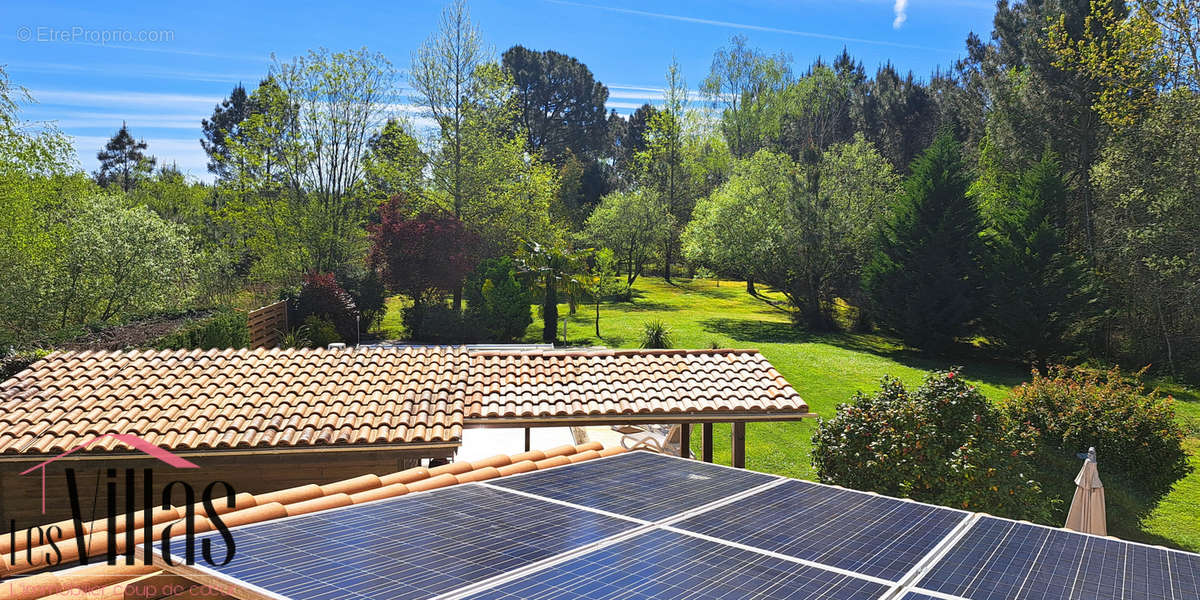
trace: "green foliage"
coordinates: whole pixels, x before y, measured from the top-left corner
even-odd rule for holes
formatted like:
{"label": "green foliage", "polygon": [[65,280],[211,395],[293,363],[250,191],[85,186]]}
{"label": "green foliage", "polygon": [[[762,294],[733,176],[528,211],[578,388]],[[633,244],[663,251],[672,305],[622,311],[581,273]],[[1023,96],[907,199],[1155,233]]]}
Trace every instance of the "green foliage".
{"label": "green foliage", "polygon": [[626,288],[631,287],[643,271],[648,261],[659,255],[659,251],[668,234],[667,220],[660,203],[648,192],[642,191],[616,192],[604,197],[586,221],[584,237],[599,246],[612,249],[621,270],[625,276]]}
{"label": "green foliage", "polygon": [[415,197],[420,193],[423,176],[422,172],[428,163],[428,158],[420,146],[419,142],[410,131],[410,126],[404,122],[393,118],[388,120],[381,130],[368,140],[368,150],[363,159],[364,182],[367,192],[376,203],[381,203],[396,195]]}
{"label": "green foliage", "polygon": [[613,251],[608,248],[604,248],[593,254],[591,264],[583,280],[585,290],[595,306],[595,330],[597,337],[601,337],[600,328],[600,306],[603,299],[620,293],[627,289],[617,272],[617,259]]}
{"label": "green foliage", "polygon": [[311,328],[305,325],[286,331],[281,339],[279,347],[286,349],[297,349],[314,347],[310,336]]}
{"label": "green foliage", "polygon": [[572,299],[581,297],[584,287],[581,277],[585,270],[584,264],[585,252],[575,251],[568,248],[549,246],[526,240],[515,262],[519,272],[530,278],[533,289],[541,302],[543,322],[542,342],[551,344],[557,339],[558,307],[560,295]]}
{"label": "green foliage", "polygon": [[788,156],[763,150],[737,165],[733,177],[713,194],[700,200],[683,238],[684,255],[693,262],[711,266],[718,271],[769,284],[785,294],[803,322],[813,329],[829,329],[833,323],[832,310],[836,297],[857,298],[860,268],[872,250],[872,236],[880,220],[887,214],[887,203],[897,186],[897,177],[888,163],[860,136],[853,143],[833,145],[814,164],[795,163]]}
{"label": "green foliage", "polygon": [[879,324],[896,333],[908,344],[930,352],[943,352],[960,336],[969,332],[969,326],[981,307],[982,224],[975,203],[966,194],[968,181],[958,144],[949,133],[943,132],[912,166],[912,174],[905,182],[905,191],[893,205],[890,218],[883,224],[878,239],[876,252],[864,269],[863,286],[870,299],[870,311]]}
{"label": "green foliage", "polygon": [[403,311],[403,321],[408,333],[409,340],[418,342],[440,344],[457,344],[481,341],[486,334],[482,324],[471,316],[455,310],[441,303],[422,305],[414,305]]}
{"label": "green foliage", "polygon": [[1011,209],[998,217],[992,242],[988,281],[993,290],[993,302],[986,317],[987,329],[1021,358],[1030,360],[1041,369],[1051,357],[1068,355],[1078,347],[1079,340],[1088,333],[1089,311],[1095,296],[1089,285],[1085,265],[1067,248],[1064,227],[1067,190],[1060,176],[1057,161],[1048,152],[1040,162],[1026,172],[1019,183]]}
{"label": "green foliage", "polygon": [[1101,207],[1098,211],[1098,228],[1106,232],[1098,251],[1105,288],[1111,291],[1109,303],[1113,311],[1113,345],[1120,357],[1137,366],[1152,363],[1158,368],[1177,377],[1200,378],[1200,247],[1196,242],[1200,235],[1200,155],[1195,151],[1194,142],[1200,135],[1200,94],[1182,89],[1165,95],[1138,126],[1121,131],[1104,150],[1102,160],[1094,171]]}
{"label": "green foliage", "polygon": [[464,297],[467,303],[467,317],[483,326],[492,340],[507,342],[522,338],[532,321],[530,306],[534,300],[534,293],[516,278],[516,266],[513,260],[507,257],[484,260],[467,279],[464,289]]}
{"label": "green foliage", "polygon": [[[1121,483],[1149,499],[1145,506],[1151,506],[1179,479],[1189,472],[1187,454],[1182,445],[1185,434],[1177,422],[1172,400],[1144,390],[1138,375],[1126,376],[1116,369],[1105,372],[1080,368],[1055,367],[1046,375],[1034,372],[1031,380],[1013,389],[1011,396],[1002,403],[1002,410],[1014,421],[1028,424],[1035,430],[1039,462],[1046,474],[1043,480],[1049,482],[1052,476],[1067,482],[1071,473],[1062,471],[1064,461],[1071,465],[1076,454],[1095,447],[1100,458],[1101,472],[1107,484]],[[1056,491],[1069,498],[1070,486],[1059,486]]]}
{"label": "green foliage", "polygon": [[1040,483],[1034,479],[1032,438],[1029,429],[1011,424],[976,387],[965,382],[956,369],[928,373],[922,385],[911,392],[898,379],[884,377],[880,390],[869,396],[859,391],[849,404],[838,405],[835,417],[821,420],[813,437],[813,463],[822,482],[1009,517],[1047,522],[1055,506],[1044,498]]}
{"label": "green foliage", "polygon": [[[307,274],[299,293],[289,305],[288,321],[308,323],[310,317],[316,317],[334,327],[338,337],[337,341],[356,342],[359,336],[355,318],[360,316],[353,297],[338,284],[333,274],[312,272]],[[314,326],[311,333],[311,338],[315,343],[325,340],[324,333]],[[325,346],[322,342],[316,346]]]}
{"label": "green foliage", "polygon": [[11,349],[0,357],[0,383],[16,375],[51,352],[45,349],[15,350]]}
{"label": "green foliage", "polygon": [[374,270],[367,268],[353,268],[344,272],[337,278],[338,282],[350,297],[360,316],[359,323],[359,331],[364,333],[377,326],[383,319],[387,309],[386,302],[386,288],[379,274]]}
{"label": "green foliage", "polygon": [[160,349],[205,349],[248,348],[250,341],[250,335],[246,314],[238,311],[223,311],[165,336],[154,343],[154,347]]}
{"label": "green foliage", "polygon": [[[305,336],[309,342],[309,347],[320,348],[327,347],[330,343],[342,342],[343,340],[333,322],[315,314],[311,314],[305,318],[303,327],[307,328]],[[297,340],[284,340],[290,343],[295,343]]]}
{"label": "green foliage", "polygon": [[155,158],[146,154],[148,146],[144,140],[135,141],[123,122],[120,130],[106,143],[105,148],[97,154],[99,168],[94,176],[97,183],[105,188],[115,186],[127,194],[152,173],[156,162]]}
{"label": "green foliage", "polygon": [[643,323],[640,336],[640,347],[646,349],[667,349],[672,348],[673,342],[673,334],[671,329],[660,320],[654,320]]}

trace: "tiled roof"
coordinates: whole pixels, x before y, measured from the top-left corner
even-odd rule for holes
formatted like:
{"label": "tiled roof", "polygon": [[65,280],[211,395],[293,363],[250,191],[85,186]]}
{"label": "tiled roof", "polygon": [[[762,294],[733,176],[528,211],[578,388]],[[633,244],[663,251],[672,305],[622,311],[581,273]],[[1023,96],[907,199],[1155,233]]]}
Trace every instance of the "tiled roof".
{"label": "tiled roof", "polygon": [[[784,412],[804,416],[809,408],[780,374],[756,350],[666,350],[470,352],[460,347],[373,347],[337,350],[258,350],[53,353],[0,386],[0,454],[54,455],[108,433],[134,434],[153,444],[174,451],[248,448],[386,444],[458,444],[464,424],[486,419]],[[87,450],[108,450],[124,443],[106,437]]]}
{"label": "tiled roof", "polygon": [[[467,367],[465,352],[454,348],[369,348],[353,351],[297,350],[152,351],[140,352],[56,352],[0,385],[0,453],[57,454],[105,433],[133,433],[153,444],[173,450],[311,446],[338,444],[457,443],[461,437],[463,409],[462,376]],[[89,449],[110,449],[121,443],[108,437]]]}
{"label": "tiled roof", "polygon": [[[597,441],[577,446],[566,445],[543,451],[536,450],[514,455],[499,455],[479,461],[454,463],[432,468],[419,467],[385,475],[366,475],[322,485],[315,483],[258,495],[238,494],[235,508],[221,512],[223,523],[232,527],[389,498],[411,493],[569,464],[625,452],[619,447],[604,449]],[[45,569],[44,556],[55,554],[46,545],[26,552],[24,536],[17,536],[15,552],[11,552],[9,536],[0,536],[0,597],[16,600],[32,600],[40,598],[121,598],[123,588],[133,579],[161,574],[156,567],[91,565],[70,570],[32,574]],[[54,539],[68,541],[56,545],[63,554],[62,565],[78,561],[77,546],[72,541],[74,528],[70,521],[57,523],[63,533]],[[85,533],[96,534],[89,540],[93,556],[105,555],[107,547],[106,520],[99,520],[84,524]],[[154,512],[153,536],[156,541],[169,523],[181,519],[187,508]],[[212,524],[202,516],[196,516],[196,533],[212,530]],[[145,540],[141,523],[135,521],[137,545]],[[125,536],[117,535],[118,553],[123,552]],[[125,531],[124,518],[117,522],[118,531]],[[34,563],[27,562],[26,556],[33,556]],[[203,514],[203,509],[197,506],[197,515]],[[9,563],[15,553],[17,563]]]}
{"label": "tiled roof", "polygon": [[808,406],[782,376],[760,353],[754,350],[585,350],[581,351],[505,352],[472,352],[467,400],[468,418],[549,417],[689,413],[719,413],[754,411],[807,412]]}

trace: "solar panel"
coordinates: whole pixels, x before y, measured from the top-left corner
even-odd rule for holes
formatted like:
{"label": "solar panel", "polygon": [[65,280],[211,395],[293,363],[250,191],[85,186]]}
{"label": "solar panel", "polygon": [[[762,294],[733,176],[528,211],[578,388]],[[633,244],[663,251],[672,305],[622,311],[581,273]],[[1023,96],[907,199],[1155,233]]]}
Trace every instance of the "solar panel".
{"label": "solar panel", "polygon": [[632,452],[562,467],[494,480],[494,485],[649,521],[661,520],[769,482],[778,481],[779,477],[743,470],[737,470],[693,460],[687,460],[644,452]]}
{"label": "solar panel", "polygon": [[229,565],[206,568],[240,585],[247,584],[294,600],[320,600],[382,598],[401,600],[432,597],[638,527],[635,522],[468,483],[436,491],[233,529],[237,552]]}
{"label": "solar panel", "polygon": [[903,596],[900,600],[942,600],[939,598],[926,594],[915,592],[909,592]]}
{"label": "solar panel", "polygon": [[789,481],[743,498],[722,507],[690,517],[673,525],[678,528],[892,581],[898,581],[969,515],[965,512],[795,480]]}
{"label": "solar panel", "polygon": [[589,599],[654,599],[683,598],[694,599],[741,598],[805,600],[875,600],[889,589],[886,585],[662,529],[656,529],[570,559],[540,571],[510,581],[468,597],[472,599],[520,600]]}
{"label": "solar panel", "polygon": [[920,588],[977,600],[1028,599],[1048,600],[1084,598],[1097,600],[1120,599],[1167,599],[1200,598],[1200,556],[1186,553],[985,516],[979,519],[953,547],[917,582]]}

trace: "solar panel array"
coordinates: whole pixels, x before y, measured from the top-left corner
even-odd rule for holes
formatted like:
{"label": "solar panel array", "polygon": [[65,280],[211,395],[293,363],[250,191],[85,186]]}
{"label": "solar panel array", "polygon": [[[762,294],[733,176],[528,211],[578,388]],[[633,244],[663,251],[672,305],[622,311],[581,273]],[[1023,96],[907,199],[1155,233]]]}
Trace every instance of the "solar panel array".
{"label": "solar panel array", "polygon": [[1200,556],[671,457],[637,452],[571,465],[233,529],[238,551],[228,566],[192,567],[180,572],[211,576],[254,597],[302,600],[351,599],[613,599],[706,598],[947,600],[1056,599],[1186,600],[1200,598]]}

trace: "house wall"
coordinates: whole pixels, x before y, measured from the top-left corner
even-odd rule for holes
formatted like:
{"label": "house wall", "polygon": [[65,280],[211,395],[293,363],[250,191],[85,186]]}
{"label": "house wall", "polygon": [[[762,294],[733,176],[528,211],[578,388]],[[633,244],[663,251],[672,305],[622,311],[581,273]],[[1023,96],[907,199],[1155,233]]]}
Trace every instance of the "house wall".
{"label": "house wall", "polygon": [[[117,514],[123,514],[125,509],[125,469],[134,468],[135,505],[141,508],[143,495],[143,469],[151,467],[155,506],[161,505],[161,495],[166,483],[177,480],[191,484],[199,502],[206,486],[215,481],[230,483],[236,492],[263,493],[311,483],[325,484],[367,474],[381,475],[417,466],[422,458],[449,457],[453,451],[428,449],[421,451],[337,451],[294,453],[254,453],[227,456],[215,455],[181,455],[201,467],[197,469],[177,469],[150,458],[66,458],[49,464],[45,479],[46,512],[42,514],[42,480],[37,470],[21,477],[20,472],[39,464],[41,460],[25,462],[0,462],[0,534],[7,538],[12,519],[16,519],[16,529],[21,536],[28,527],[51,523],[72,518],[65,469],[74,468],[81,511],[84,521],[106,518],[108,505],[107,482],[115,481]],[[107,478],[107,469],[117,469],[117,478]],[[175,502],[183,503],[183,491],[176,491]]]}

